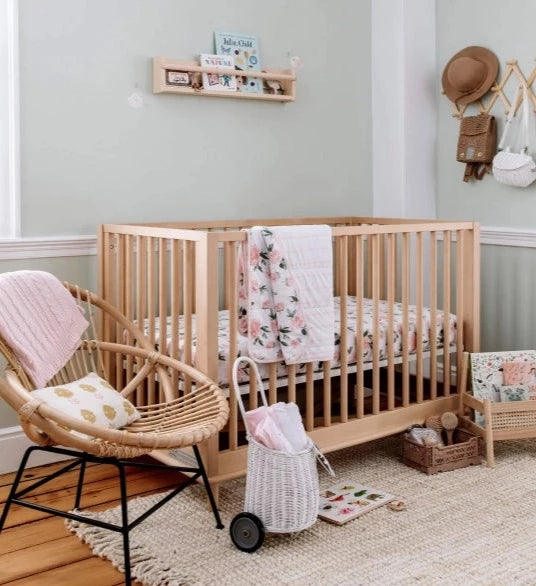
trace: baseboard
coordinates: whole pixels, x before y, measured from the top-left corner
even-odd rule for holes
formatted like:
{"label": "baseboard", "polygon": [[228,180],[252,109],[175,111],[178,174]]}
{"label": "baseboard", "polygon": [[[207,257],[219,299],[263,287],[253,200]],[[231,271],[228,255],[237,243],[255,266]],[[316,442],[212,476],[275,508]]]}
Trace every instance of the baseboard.
{"label": "baseboard", "polygon": [[[33,444],[27,437],[20,426],[5,428],[0,428],[0,474],[12,472],[17,470],[25,450]],[[33,467],[47,464],[67,459],[65,456],[49,453],[39,451],[32,454],[28,463],[28,467]]]}

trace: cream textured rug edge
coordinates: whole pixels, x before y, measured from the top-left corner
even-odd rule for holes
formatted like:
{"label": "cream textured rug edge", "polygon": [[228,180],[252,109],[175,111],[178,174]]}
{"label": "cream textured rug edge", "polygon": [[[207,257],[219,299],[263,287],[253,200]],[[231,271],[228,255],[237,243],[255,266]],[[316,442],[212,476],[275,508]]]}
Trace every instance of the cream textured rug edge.
{"label": "cream textured rug edge", "polygon": [[[426,475],[402,464],[398,455],[399,438],[387,438],[331,454],[330,460],[339,477],[335,481],[320,471],[321,487],[325,488],[341,480],[350,480],[394,494],[407,503],[407,511],[393,512],[384,506],[340,527],[319,520],[310,530],[290,535],[267,535],[263,548],[252,554],[238,551],[231,543],[228,528],[232,517],[243,509],[244,480],[231,481],[221,488],[221,514],[226,529],[216,530],[213,514],[206,507],[203,487],[195,486],[187,489],[131,532],[131,560],[134,577],[146,586],[232,586],[285,584],[302,585],[376,585],[452,584],[457,583],[491,585],[536,584],[536,557],[532,551],[536,536],[536,509],[533,505],[536,494],[536,440],[496,443],[496,469],[476,466],[431,476]],[[108,559],[119,569],[123,569],[122,534],[70,521],[68,526],[99,555]],[[160,494],[129,501],[129,514],[131,521],[159,499]],[[90,515],[108,522],[119,523],[120,508]]]}

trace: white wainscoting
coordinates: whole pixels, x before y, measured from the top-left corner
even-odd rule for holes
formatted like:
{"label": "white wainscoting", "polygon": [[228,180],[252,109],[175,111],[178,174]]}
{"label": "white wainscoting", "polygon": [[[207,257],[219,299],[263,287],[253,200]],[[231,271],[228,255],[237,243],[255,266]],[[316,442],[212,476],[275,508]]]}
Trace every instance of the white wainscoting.
{"label": "white wainscoting", "polygon": [[[13,426],[15,427],[0,428],[0,474],[12,472],[17,470],[26,449],[33,444],[26,436],[20,426]],[[28,463],[28,467],[33,467],[67,459],[65,456],[42,452],[34,452],[30,458]]]}

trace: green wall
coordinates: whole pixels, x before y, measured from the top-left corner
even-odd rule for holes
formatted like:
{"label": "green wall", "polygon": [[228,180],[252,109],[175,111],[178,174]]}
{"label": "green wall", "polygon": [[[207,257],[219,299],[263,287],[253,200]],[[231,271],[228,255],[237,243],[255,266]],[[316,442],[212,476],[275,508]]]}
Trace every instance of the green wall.
{"label": "green wall", "polygon": [[[487,175],[482,182],[462,183],[464,165],[456,161],[456,148],[460,121],[452,117],[451,103],[440,94],[442,70],[451,57],[466,46],[479,45],[491,49],[497,56],[501,65],[500,77],[507,60],[516,59],[527,78],[535,65],[536,51],[531,26],[536,20],[536,3],[532,0],[516,0],[512,2],[502,2],[498,0],[436,0],[437,18],[437,93],[439,102],[438,117],[437,205],[438,218],[477,220],[483,225],[535,230],[536,204],[536,183],[525,189],[503,186]],[[533,248],[483,245],[481,269],[481,317],[482,351],[536,348],[536,307],[532,300],[536,289],[536,255]],[[500,137],[505,117],[504,108],[498,101],[491,112],[497,118]],[[512,101],[516,91],[516,81],[512,78],[504,91]],[[536,132],[532,132],[533,153],[536,153]],[[536,131],[536,117],[531,124]],[[473,106],[469,113],[477,113]]]}
{"label": "green wall", "polygon": [[[113,222],[317,215],[368,214],[372,211],[370,161],[370,0],[272,0],[268,2],[203,0],[20,0],[20,55],[22,214],[23,235],[94,234],[98,223]],[[263,67],[288,68],[290,55],[299,55],[304,63],[297,84],[297,101],[292,104],[152,94],[152,57],[159,55],[177,59],[195,59],[200,52],[213,52],[213,30],[248,32],[259,38]],[[136,89],[142,96],[146,105],[138,110],[129,106],[127,99]]]}
{"label": "green wall", "polygon": [[[22,230],[25,237],[94,234],[99,223],[278,216],[372,214],[371,178],[370,27],[371,0],[273,0],[269,2],[196,0],[19,0],[21,168]],[[259,37],[263,67],[288,68],[289,55],[300,55],[303,64],[297,84],[297,102],[290,104],[152,94],[152,57],[159,55],[177,59],[195,59],[200,52],[213,52],[213,30],[248,32]],[[60,258],[0,261],[0,272],[23,269],[48,270],[59,277],[96,289],[96,257]],[[0,408],[0,427],[18,424],[11,411]],[[132,109],[126,101],[135,90],[144,98],[144,108]]]}
{"label": "green wall", "polygon": [[[466,46],[477,45],[487,47],[495,53],[501,65],[500,77],[507,60],[516,59],[527,78],[535,65],[536,52],[532,30],[530,24],[536,22],[536,2],[532,0],[516,0],[512,2],[504,2],[497,0],[436,0],[437,16],[437,82],[439,105],[438,136],[438,200],[437,205],[438,217],[453,219],[473,219],[487,226],[502,226],[534,229],[536,213],[536,182],[526,189],[505,186],[497,182],[489,175],[481,182],[462,183],[464,164],[456,162],[456,148],[460,121],[452,117],[451,105],[448,99],[440,94],[441,74],[446,64],[453,55]],[[500,137],[505,117],[504,108],[498,99],[491,113],[497,117]],[[513,101],[517,86],[516,80],[512,77],[505,89],[506,95]],[[536,152],[536,116],[531,123],[534,127],[532,152]],[[515,139],[515,129],[512,134]]]}

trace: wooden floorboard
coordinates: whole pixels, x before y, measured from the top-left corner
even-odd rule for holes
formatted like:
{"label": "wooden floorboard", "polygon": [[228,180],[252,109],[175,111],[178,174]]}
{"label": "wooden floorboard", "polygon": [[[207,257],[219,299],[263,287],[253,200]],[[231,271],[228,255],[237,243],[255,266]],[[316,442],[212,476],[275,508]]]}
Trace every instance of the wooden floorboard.
{"label": "wooden floorboard", "polygon": [[[14,505],[10,510],[4,530],[0,535],[0,584],[14,586],[114,586],[124,583],[124,575],[114,568],[110,562],[92,555],[91,550],[74,535],[69,533],[62,518],[49,516],[45,513]],[[92,510],[104,510],[119,504],[119,490],[116,469],[112,466],[91,464],[87,467],[81,508]],[[72,510],[79,473],[74,469],[47,483],[28,495],[29,499],[42,504],[67,510]],[[129,497],[142,496],[171,489],[177,485],[178,473],[173,470],[151,470],[136,468],[127,468],[127,485]],[[66,462],[52,464],[30,469],[24,474],[22,486],[26,486],[65,466]],[[6,500],[15,473],[0,475],[0,508]]]}

